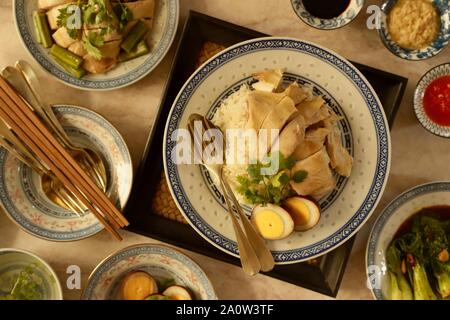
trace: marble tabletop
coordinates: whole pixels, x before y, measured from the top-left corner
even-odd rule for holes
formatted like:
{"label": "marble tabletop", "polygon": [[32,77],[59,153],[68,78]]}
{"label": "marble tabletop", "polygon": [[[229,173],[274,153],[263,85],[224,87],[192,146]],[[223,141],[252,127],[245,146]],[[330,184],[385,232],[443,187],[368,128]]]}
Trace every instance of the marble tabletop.
{"label": "marble tabletop", "polygon": [[[410,80],[395,122],[391,130],[392,142],[392,167],[386,191],[375,213],[358,234],[337,299],[373,299],[366,285],[364,254],[369,231],[372,224],[382,208],[399,193],[415,185],[436,180],[450,180],[448,165],[450,161],[450,141],[430,134],[421,127],[414,114],[412,104],[413,90],[420,77],[432,67],[450,60],[450,46],[435,57],[425,61],[413,62],[403,60],[393,55],[383,46],[375,30],[368,30],[366,26],[366,7],[370,4],[378,4],[382,1],[367,1],[364,9],[352,23],[343,28],[333,31],[322,31],[306,26],[294,13],[289,0],[181,0],[181,25],[191,9],[268,34],[294,37],[315,42],[336,51],[351,60],[403,76]],[[11,0],[0,0],[0,67],[11,65],[20,58],[33,63],[43,83],[44,93],[52,103],[67,103],[85,106],[104,116],[120,131],[129,146],[135,167],[139,163],[148,135],[154,124],[154,118],[159,106],[174,53],[174,47],[162,62],[152,73],[136,84],[126,88],[109,92],[86,92],[71,88],[59,82],[40,69],[23,48],[13,22]],[[102,259],[114,251],[133,244],[158,241],[123,231],[124,242],[111,241],[110,235],[104,232],[86,240],[68,243],[53,243],[35,238],[20,229],[0,212],[0,247],[12,247],[30,250],[48,261],[56,269],[64,288],[67,277],[66,270],[69,265],[79,265],[82,271],[82,285],[85,285],[89,274]],[[237,267],[197,254],[183,250],[201,266],[210,278],[220,299],[330,299],[326,296],[262,275],[248,277]],[[78,299],[82,291],[64,289],[64,298],[69,299]]]}

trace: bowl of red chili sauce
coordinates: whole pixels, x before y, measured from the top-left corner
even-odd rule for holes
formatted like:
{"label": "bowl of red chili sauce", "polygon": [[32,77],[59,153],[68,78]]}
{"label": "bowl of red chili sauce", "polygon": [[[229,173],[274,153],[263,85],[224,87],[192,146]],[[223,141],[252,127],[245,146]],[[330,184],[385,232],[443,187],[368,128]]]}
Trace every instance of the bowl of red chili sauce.
{"label": "bowl of red chili sauce", "polygon": [[416,88],[414,98],[414,107],[416,115],[420,123],[429,131],[435,134],[443,137],[450,138],[450,63],[444,63],[433,68],[426,73],[420,80]]}

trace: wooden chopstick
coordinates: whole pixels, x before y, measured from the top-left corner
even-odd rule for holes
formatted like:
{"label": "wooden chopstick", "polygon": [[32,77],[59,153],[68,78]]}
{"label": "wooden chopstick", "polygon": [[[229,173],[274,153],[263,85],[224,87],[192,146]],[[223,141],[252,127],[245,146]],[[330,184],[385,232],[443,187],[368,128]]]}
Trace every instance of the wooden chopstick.
{"label": "wooden chopstick", "polygon": [[20,124],[15,122],[10,115],[9,109],[7,103],[3,100],[4,96],[3,90],[0,94],[0,116],[24,142],[37,156],[49,166],[51,170],[60,181],[84,203],[89,210],[94,214],[110,233],[112,233],[118,240],[122,240],[120,235],[104,218],[83,194],[78,189],[53,162],[47,155],[46,152],[42,151],[37,144],[34,136],[28,134]]}
{"label": "wooden chopstick", "polygon": [[[103,207],[103,210],[115,219],[121,227],[127,226],[129,223],[125,218],[91,179],[81,168],[65,149],[63,148],[55,138],[41,122],[37,116],[33,113],[16,92],[3,78],[0,78],[0,86],[6,94],[11,100],[11,104],[15,103],[21,112],[16,108],[12,108],[12,111],[20,118],[21,114],[26,119],[25,123],[31,130],[34,126],[35,133],[38,137],[40,132],[50,145],[52,145],[63,158],[56,160],[62,160],[62,165],[66,160],[66,165],[65,170],[70,170],[70,172],[74,173],[74,178],[81,184],[87,187],[86,192],[99,200],[98,206]],[[72,167],[74,171],[71,170]]]}

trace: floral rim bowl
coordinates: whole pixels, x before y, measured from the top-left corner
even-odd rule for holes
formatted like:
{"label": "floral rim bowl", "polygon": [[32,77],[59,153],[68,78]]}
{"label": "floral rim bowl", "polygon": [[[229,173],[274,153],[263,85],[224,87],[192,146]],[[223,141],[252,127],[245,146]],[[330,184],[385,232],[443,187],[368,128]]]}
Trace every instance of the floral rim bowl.
{"label": "floral rim bowl", "polygon": [[[74,213],[54,204],[45,194],[42,189],[40,176],[28,167],[24,165],[4,149],[0,148],[0,203],[8,217],[26,232],[43,239],[53,241],[71,241],[80,240],[94,235],[103,230],[102,224],[90,213],[80,217]],[[108,183],[107,194],[113,201],[119,209],[123,208],[127,201],[131,190],[133,175],[132,161],[126,144],[119,132],[105,119],[93,111],[81,107],[66,105],[55,105],[54,111],[70,138],[78,145],[89,148],[97,153],[105,165]]]}
{"label": "floral rim bowl", "polygon": [[82,300],[116,300],[121,298],[119,292],[121,282],[125,276],[131,272],[138,271],[143,271],[148,273],[158,281],[174,280],[176,284],[185,287],[193,294],[193,298],[197,300],[217,300],[217,297],[210,281],[201,268],[192,260],[180,252],[164,245],[148,244],[139,244],[118,251],[109,256],[98,265],[91,274],[87,285],[82,296]]}

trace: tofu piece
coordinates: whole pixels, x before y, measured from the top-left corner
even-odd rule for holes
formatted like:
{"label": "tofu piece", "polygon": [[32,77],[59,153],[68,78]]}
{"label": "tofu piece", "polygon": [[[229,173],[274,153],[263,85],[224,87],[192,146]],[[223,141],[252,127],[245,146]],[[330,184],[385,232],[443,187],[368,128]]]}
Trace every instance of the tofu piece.
{"label": "tofu piece", "polygon": [[50,28],[52,29],[50,30],[55,30],[59,28],[58,23],[58,16],[60,15],[60,11],[59,10],[63,9],[69,6],[69,5],[76,4],[75,2],[70,2],[69,4],[65,4],[54,7],[46,13]]}
{"label": "tofu piece", "polygon": [[60,46],[64,48],[68,48],[71,45],[79,39],[75,39],[71,38],[67,31],[68,30],[64,27],[60,27],[52,36],[55,42]]}
{"label": "tofu piece", "polygon": [[48,10],[52,8],[63,4],[67,4],[72,2],[74,0],[38,0],[38,5],[39,9],[44,10]]}
{"label": "tofu piece", "polygon": [[87,54],[86,50],[85,50],[82,42],[80,41],[76,41],[68,47],[68,50],[77,55],[81,57],[83,57]]}
{"label": "tofu piece", "polygon": [[155,0],[139,0],[141,1],[128,2],[123,4],[131,11],[133,18],[133,20],[137,20],[145,18],[152,19],[153,19],[154,15],[155,5]]}

